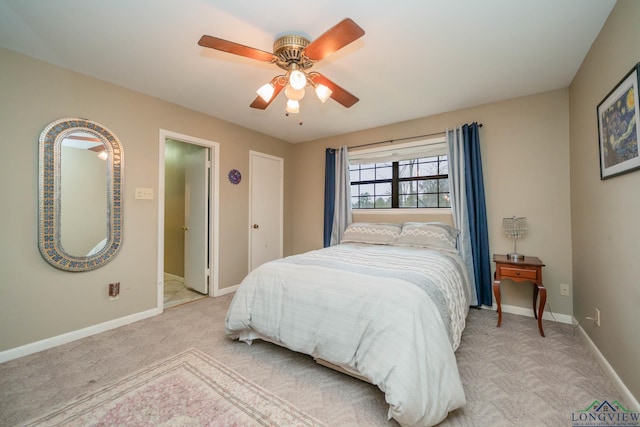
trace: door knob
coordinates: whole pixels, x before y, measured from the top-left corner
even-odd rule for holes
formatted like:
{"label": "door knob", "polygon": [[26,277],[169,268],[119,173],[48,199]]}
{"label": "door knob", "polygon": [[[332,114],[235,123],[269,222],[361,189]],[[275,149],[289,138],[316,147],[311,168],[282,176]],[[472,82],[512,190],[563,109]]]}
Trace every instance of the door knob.
{"label": "door knob", "polygon": [[186,231],[190,228],[186,225],[183,225],[182,228],[185,232]]}
{"label": "door knob", "polygon": [[259,227],[259,225],[258,224],[254,224],[253,227],[254,229],[258,229]]}

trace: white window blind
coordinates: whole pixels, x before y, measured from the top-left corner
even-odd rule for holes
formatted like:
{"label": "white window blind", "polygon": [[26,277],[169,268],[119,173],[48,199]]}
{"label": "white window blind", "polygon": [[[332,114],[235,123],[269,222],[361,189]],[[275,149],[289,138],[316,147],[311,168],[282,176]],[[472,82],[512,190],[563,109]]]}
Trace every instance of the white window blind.
{"label": "white window blind", "polygon": [[446,142],[444,136],[441,137],[398,144],[391,144],[377,147],[349,150],[349,163],[353,165],[390,162],[420,158],[439,156],[447,154]]}

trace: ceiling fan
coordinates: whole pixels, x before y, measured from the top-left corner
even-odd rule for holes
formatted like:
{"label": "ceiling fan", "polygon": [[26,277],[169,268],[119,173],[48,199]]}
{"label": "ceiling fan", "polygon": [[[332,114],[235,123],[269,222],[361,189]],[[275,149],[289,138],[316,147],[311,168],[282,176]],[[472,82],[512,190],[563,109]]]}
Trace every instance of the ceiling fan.
{"label": "ceiling fan", "polygon": [[305,87],[308,85],[313,87],[318,97],[323,103],[330,97],[348,109],[360,100],[359,99],[320,73],[313,71],[307,71],[317,62],[356,40],[365,34],[364,30],[348,17],[312,41],[298,35],[285,35],[275,40],[272,53],[250,47],[208,35],[203,35],[197,44],[201,46],[233,54],[274,64],[287,72],[277,76],[257,90],[258,96],[249,107],[260,109],[266,109],[279,93],[284,89],[288,99],[286,113],[299,113],[299,101],[305,96]]}

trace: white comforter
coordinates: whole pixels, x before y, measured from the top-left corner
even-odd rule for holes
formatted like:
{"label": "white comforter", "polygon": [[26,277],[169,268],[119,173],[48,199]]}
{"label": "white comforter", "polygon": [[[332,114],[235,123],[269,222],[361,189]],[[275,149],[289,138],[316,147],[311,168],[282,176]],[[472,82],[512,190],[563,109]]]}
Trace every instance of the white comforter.
{"label": "white comforter", "polygon": [[461,259],[457,256],[419,248],[354,244],[342,244],[264,264],[253,271],[243,280],[227,312],[226,331],[231,338],[247,341],[260,338],[276,342],[292,350],[308,354],[340,366],[364,376],[383,391],[390,408],[388,414],[404,426],[428,426],[436,424],[445,418],[448,412],[465,404],[465,396],[459,376],[454,352],[458,345],[468,311],[468,284]]}

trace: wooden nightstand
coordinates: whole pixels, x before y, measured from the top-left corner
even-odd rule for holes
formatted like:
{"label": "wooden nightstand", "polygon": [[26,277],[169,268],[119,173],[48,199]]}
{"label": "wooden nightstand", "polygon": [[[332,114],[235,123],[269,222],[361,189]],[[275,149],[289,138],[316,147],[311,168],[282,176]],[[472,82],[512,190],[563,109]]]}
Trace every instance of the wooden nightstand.
{"label": "wooden nightstand", "polygon": [[[493,260],[496,265],[496,269],[494,277],[493,289],[496,301],[498,314],[498,320],[497,327],[501,326],[502,315],[500,293],[500,284],[502,279],[507,278],[516,282],[530,282],[534,284],[533,305],[534,316],[538,321],[540,335],[544,337],[542,322],[543,313],[546,302],[546,290],[543,284],[542,277],[542,267],[545,266],[539,258],[531,256],[527,256],[517,261],[512,261],[505,255],[493,254]],[[540,295],[540,300],[538,308],[536,305],[539,293]]]}

